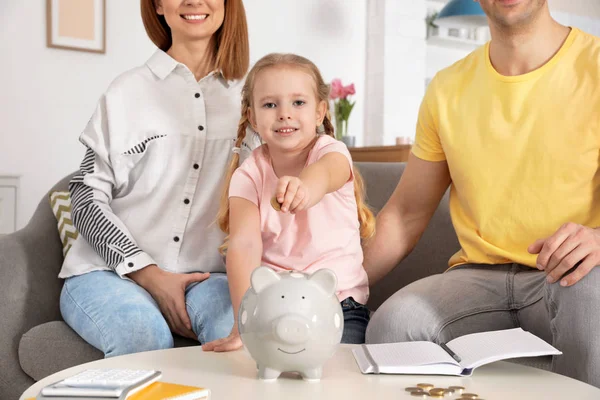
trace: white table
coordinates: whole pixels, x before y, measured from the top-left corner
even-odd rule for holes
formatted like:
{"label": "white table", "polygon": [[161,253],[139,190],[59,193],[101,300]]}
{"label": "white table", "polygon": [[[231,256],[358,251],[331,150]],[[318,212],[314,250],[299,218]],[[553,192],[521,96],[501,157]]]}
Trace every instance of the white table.
{"label": "white table", "polygon": [[163,372],[162,381],[210,388],[212,394],[211,399],[216,400],[323,399],[333,400],[342,399],[378,400],[383,399],[415,399],[403,389],[425,381],[445,388],[452,385],[463,386],[486,400],[523,399],[559,399],[600,400],[600,390],[579,381],[538,369],[507,362],[498,362],[477,368],[471,377],[397,375],[361,375],[351,353],[352,345],[342,345],[334,357],[326,363],[321,381],[317,383],[309,383],[291,376],[283,377],[275,382],[266,382],[256,379],[257,372],[255,363],[245,350],[227,353],[203,352],[199,346],[141,353],[105,359],[77,366],[52,375],[35,384],[24,393],[20,400],[35,396],[43,386],[88,368],[124,368],[157,369]]}

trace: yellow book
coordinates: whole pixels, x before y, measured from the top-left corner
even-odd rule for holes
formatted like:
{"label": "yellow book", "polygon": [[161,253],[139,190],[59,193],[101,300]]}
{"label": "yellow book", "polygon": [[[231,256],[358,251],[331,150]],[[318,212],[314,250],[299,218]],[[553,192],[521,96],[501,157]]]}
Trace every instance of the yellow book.
{"label": "yellow book", "polygon": [[127,400],[209,400],[210,396],[210,391],[204,388],[163,382],[156,382],[152,384],[128,397]]}

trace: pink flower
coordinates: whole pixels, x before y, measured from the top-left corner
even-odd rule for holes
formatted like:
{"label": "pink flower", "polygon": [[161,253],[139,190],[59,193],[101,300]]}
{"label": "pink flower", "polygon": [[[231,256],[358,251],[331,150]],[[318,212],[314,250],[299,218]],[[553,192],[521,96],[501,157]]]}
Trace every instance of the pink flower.
{"label": "pink flower", "polygon": [[355,88],[353,83],[349,85],[344,87],[343,88],[343,96],[341,97],[345,98],[349,95],[354,95],[355,93]]}
{"label": "pink flower", "polygon": [[330,93],[330,99],[334,100],[339,99],[346,99],[349,95],[353,95],[356,93],[354,84],[353,83],[347,86],[343,86],[341,80],[338,78],[332,80],[330,87],[331,88]]}
{"label": "pink flower", "polygon": [[344,97],[344,88],[342,84],[340,79],[333,79],[331,83],[330,99],[334,100],[340,98]]}

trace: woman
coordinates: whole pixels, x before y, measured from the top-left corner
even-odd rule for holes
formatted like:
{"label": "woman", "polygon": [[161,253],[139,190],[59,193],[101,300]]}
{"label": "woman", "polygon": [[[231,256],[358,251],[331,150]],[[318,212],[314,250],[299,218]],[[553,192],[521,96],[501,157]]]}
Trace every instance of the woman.
{"label": "woman", "polygon": [[81,235],[67,254],[59,277],[66,279],[61,295],[61,312],[65,321],[89,343],[104,352],[105,357],[173,347],[172,333],[206,342],[227,336],[233,325],[233,316],[223,261],[217,250],[224,238],[214,221],[217,211],[221,181],[232,153],[240,109],[241,80],[248,69],[249,59],[247,25],[242,0],[141,0],[141,13],[148,36],[159,48],[145,65],[126,72],[115,80],[101,98],[95,112],[80,138],[87,150],[79,172],[70,183],[73,221]]}

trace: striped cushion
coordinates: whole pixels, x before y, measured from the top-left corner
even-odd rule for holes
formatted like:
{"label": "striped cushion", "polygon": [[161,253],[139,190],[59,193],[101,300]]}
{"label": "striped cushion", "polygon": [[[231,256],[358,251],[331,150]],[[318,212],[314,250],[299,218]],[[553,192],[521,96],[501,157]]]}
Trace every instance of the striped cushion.
{"label": "striped cushion", "polygon": [[67,191],[55,191],[49,194],[51,208],[57,220],[59,235],[63,245],[63,256],[67,256],[66,255],[79,235],[73,224],[71,216],[71,206],[70,193]]}

